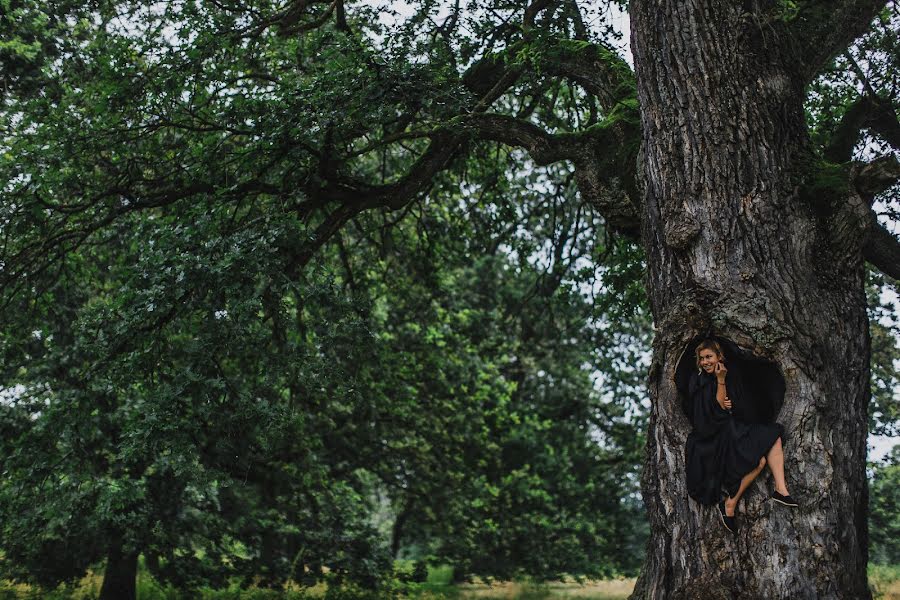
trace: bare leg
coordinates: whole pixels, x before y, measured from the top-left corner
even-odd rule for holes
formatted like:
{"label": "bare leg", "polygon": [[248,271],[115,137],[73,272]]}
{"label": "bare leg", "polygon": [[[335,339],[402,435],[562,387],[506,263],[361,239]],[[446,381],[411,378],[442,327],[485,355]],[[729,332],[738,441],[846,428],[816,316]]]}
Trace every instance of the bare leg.
{"label": "bare leg", "polygon": [[725,500],[725,511],[727,516],[734,516],[736,505],[743,494],[755,478],[760,474],[766,463],[766,458],[761,458],[758,466],[742,478],[739,488],[735,496]]}
{"label": "bare leg", "polygon": [[775,486],[775,490],[782,495],[789,495],[784,474],[784,463],[782,443],[780,436],[768,452],[766,457],[768,462],[769,468],[773,475]]}

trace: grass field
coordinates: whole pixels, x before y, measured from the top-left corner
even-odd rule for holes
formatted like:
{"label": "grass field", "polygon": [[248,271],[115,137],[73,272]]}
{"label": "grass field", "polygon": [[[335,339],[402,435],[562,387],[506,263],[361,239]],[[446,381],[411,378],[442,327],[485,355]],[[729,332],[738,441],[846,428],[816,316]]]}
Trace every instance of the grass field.
{"label": "grass field", "polygon": [[[525,582],[498,582],[488,585],[481,583],[450,585],[451,570],[444,568],[430,570],[427,583],[411,586],[407,597],[419,600],[475,600],[484,599],[529,600],[573,599],[588,600],[625,600],[633,589],[636,579],[616,579],[583,583],[559,582],[540,584]],[[187,594],[158,584],[145,571],[138,577],[138,600],[276,600],[307,600],[326,597],[325,585],[293,591],[249,590],[203,590],[193,594]],[[0,584],[0,600],[95,600],[100,592],[101,578],[94,574],[86,576],[76,588],[44,592],[21,585]],[[874,597],[879,600],[900,600],[900,566],[869,565],[869,579]]]}
{"label": "grass field", "polygon": [[635,579],[618,579],[592,582],[582,585],[571,583],[554,583],[539,585],[506,582],[488,586],[473,585],[469,586],[459,586],[461,598],[489,598],[527,600],[562,598],[589,600],[618,600],[627,598],[635,585]]}
{"label": "grass field", "polygon": [[870,585],[873,591],[873,595],[880,600],[900,600],[900,565],[870,565],[868,572]]}

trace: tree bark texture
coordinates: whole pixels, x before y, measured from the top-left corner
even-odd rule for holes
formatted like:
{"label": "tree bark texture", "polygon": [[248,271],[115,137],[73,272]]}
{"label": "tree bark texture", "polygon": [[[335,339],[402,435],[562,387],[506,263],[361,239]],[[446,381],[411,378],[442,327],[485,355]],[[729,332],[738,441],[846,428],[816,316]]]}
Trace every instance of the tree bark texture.
{"label": "tree bark texture", "polygon": [[[797,180],[809,155],[803,109],[804,90],[785,52],[778,52],[778,30],[752,17],[740,3],[722,0],[632,0],[632,33],[642,130],[641,164],[643,181],[642,235],[648,258],[648,286],[656,329],[649,383],[652,406],[642,487],[652,529],[646,562],[632,597],[654,599],[754,598],[827,599],[871,597],[867,585],[867,488],[865,468],[869,382],[869,345],[861,249],[866,205],[849,190],[839,201],[802,198]],[[793,510],[768,500],[772,485],[768,470],[752,485],[738,506],[738,534],[733,537],[720,524],[715,507],[703,507],[687,496],[683,447],[691,426],[681,411],[673,378],[677,362],[690,339],[708,333],[724,336],[776,364],[785,378],[787,396],[777,420],[785,426],[785,468],[789,489],[802,506]]]}
{"label": "tree bark texture", "polygon": [[138,554],[133,552],[125,552],[120,545],[115,545],[110,551],[107,559],[103,582],[98,600],[136,600],[136,583]]}

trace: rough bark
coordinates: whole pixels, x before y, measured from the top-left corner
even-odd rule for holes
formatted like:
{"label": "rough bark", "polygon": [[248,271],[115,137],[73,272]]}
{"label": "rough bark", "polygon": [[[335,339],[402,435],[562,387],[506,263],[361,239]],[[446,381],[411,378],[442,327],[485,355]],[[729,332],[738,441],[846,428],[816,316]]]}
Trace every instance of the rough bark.
{"label": "rough bark", "polygon": [[125,551],[118,543],[109,552],[100,593],[99,600],[136,600],[136,584],[138,553]]}
{"label": "rough bark", "polygon": [[[764,31],[735,3],[722,0],[635,0],[632,4],[632,40],[641,113],[643,186],[642,233],[648,260],[648,288],[657,329],[649,385],[652,407],[642,486],[652,526],[647,558],[633,597],[674,599],[733,598],[868,598],[866,532],[867,487],[864,470],[866,451],[869,341],[863,284],[862,242],[869,208],[850,185],[840,198],[808,202],[798,190],[810,160],[802,107],[803,88],[790,77],[792,66],[775,58]],[[738,508],[739,534],[732,538],[720,524],[714,508],[700,506],[687,496],[683,448],[690,427],[680,409],[673,377],[678,359],[690,338],[707,333],[724,336],[774,362],[786,379],[786,398],[777,420],[786,427],[785,454],[788,485],[802,507],[791,510],[767,500],[773,484],[768,476],[758,478]]]}

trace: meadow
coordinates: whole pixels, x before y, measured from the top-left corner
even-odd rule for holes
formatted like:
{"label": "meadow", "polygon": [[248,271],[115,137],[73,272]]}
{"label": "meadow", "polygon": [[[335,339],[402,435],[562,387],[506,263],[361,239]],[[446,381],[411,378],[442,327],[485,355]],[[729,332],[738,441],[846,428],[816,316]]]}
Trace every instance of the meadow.
{"label": "meadow", "polygon": [[[194,592],[187,592],[161,585],[143,568],[137,578],[137,600],[368,600],[384,597],[408,598],[419,600],[465,600],[488,599],[521,600],[547,600],[563,598],[585,600],[624,600],[631,594],[636,581],[633,577],[584,582],[564,581],[537,583],[532,581],[482,582],[451,584],[452,569],[448,567],[432,567],[426,582],[399,584],[386,592],[376,593],[350,588],[329,588],[324,584],[306,588],[290,586],[283,590],[252,589],[201,589]],[[0,584],[0,600],[94,600],[99,597],[102,575],[98,573],[90,573],[76,585],[47,592],[26,585]],[[900,565],[873,565],[869,566],[868,577],[875,600],[900,600]]]}

